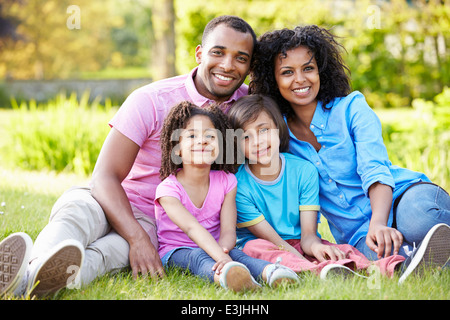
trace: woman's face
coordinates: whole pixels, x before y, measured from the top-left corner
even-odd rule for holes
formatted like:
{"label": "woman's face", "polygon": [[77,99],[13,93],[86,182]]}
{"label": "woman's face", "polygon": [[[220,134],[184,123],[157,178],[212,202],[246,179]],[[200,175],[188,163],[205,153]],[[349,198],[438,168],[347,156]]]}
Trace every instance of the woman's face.
{"label": "woman's face", "polygon": [[311,51],[306,46],[300,46],[286,52],[286,56],[280,54],[276,57],[274,67],[275,77],[280,93],[290,104],[292,108],[308,106],[315,107],[317,104],[317,97],[320,87],[320,80],[318,67],[315,59]]}

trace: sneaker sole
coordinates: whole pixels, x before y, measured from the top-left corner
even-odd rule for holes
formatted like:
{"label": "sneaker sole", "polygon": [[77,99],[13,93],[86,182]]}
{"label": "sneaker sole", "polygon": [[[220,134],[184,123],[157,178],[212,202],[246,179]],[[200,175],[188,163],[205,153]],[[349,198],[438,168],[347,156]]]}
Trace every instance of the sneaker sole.
{"label": "sneaker sole", "polygon": [[400,284],[412,273],[420,273],[426,268],[431,268],[442,267],[446,264],[450,257],[450,227],[444,223],[436,225],[429,231],[419,247],[415,256],[399,280]]}
{"label": "sneaker sole", "polygon": [[11,235],[4,239],[0,244],[0,296],[14,292],[23,276],[26,270],[31,252],[31,250],[33,243],[30,237],[26,233],[19,232]]}
{"label": "sneaker sole", "polygon": [[253,282],[252,276],[250,274],[247,269],[239,266],[232,266],[228,271],[226,278],[226,283],[228,288],[236,292],[239,292],[245,290],[253,290],[259,288],[259,285]]}
{"label": "sneaker sole", "polygon": [[44,262],[36,272],[34,279],[30,282],[30,286],[33,285],[30,292],[30,296],[36,295],[38,297],[43,297],[52,294],[65,287],[75,279],[81,266],[83,258],[83,249],[79,244],[72,243],[63,245],[61,248],[55,250],[55,252]]}
{"label": "sneaker sole", "polygon": [[330,277],[346,279],[353,277],[359,277],[367,279],[369,277],[367,277],[356,272],[345,266],[341,265],[334,264],[331,264],[327,265],[321,270],[320,275],[320,279],[325,280],[330,278]]}

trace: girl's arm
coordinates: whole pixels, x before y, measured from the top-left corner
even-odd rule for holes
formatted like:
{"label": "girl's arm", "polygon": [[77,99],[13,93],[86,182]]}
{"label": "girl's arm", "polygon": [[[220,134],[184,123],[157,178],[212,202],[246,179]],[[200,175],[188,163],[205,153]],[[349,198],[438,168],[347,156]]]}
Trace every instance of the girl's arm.
{"label": "girl's arm", "polygon": [[300,215],[301,227],[301,246],[303,250],[307,255],[315,257],[317,259],[321,262],[327,260],[332,260],[336,261],[345,258],[345,254],[341,250],[336,247],[328,245],[323,244],[320,239],[317,235],[317,211],[301,211]]}
{"label": "girl's arm", "polygon": [[230,256],[226,254],[213,237],[183,205],[179,199],[169,196],[158,198],[159,203],[163,208],[170,219],[192,240],[212,258],[218,263],[212,269],[219,273],[224,264],[232,260]]}
{"label": "girl's arm", "polygon": [[369,189],[369,195],[372,212],[372,216],[370,221],[369,230],[366,237],[366,242],[369,248],[375,252],[376,252],[379,259],[383,256],[387,257],[391,254],[392,242],[394,246],[394,255],[398,254],[400,247],[403,242],[403,236],[399,231],[393,228],[387,227],[387,223],[392,203],[392,187],[377,182],[371,185]]}
{"label": "girl's arm", "polygon": [[220,233],[220,237],[218,243],[225,253],[227,253],[235,247],[236,241],[236,219],[237,221],[236,203],[235,201],[237,189],[236,187],[226,194],[222,207],[220,215],[220,226],[221,230]]}
{"label": "girl's arm", "polygon": [[286,250],[303,259],[305,259],[303,255],[297,250],[279,236],[279,235],[269,223],[265,219],[257,224],[247,227],[249,231],[250,231],[257,237],[271,242],[275,245]]}

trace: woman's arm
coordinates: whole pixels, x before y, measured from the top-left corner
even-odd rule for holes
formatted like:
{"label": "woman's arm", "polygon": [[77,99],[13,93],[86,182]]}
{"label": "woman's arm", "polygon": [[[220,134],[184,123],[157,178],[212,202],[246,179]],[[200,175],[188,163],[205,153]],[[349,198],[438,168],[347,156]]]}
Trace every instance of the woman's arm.
{"label": "woman's arm", "polygon": [[373,184],[369,187],[369,195],[372,212],[372,216],[370,221],[369,230],[366,237],[366,243],[370,249],[377,253],[378,258],[380,258],[384,255],[386,257],[390,256],[393,243],[394,251],[394,255],[398,254],[400,247],[403,242],[403,236],[399,231],[393,228],[387,227],[387,223],[391,207],[393,197],[391,187],[377,182]]}
{"label": "woman's arm", "polygon": [[179,199],[169,196],[165,196],[158,199],[159,202],[170,219],[175,224],[193,241],[211,257],[217,262],[213,268],[218,274],[226,262],[232,261],[231,257],[227,254],[226,254],[213,237],[198,221],[183,205]]}
{"label": "woman's arm", "polygon": [[300,215],[301,225],[301,246],[303,250],[307,255],[312,256],[319,260],[321,262],[327,260],[331,260],[336,261],[345,258],[345,255],[341,250],[336,247],[331,246],[323,244],[320,239],[317,235],[317,211],[301,211]]}

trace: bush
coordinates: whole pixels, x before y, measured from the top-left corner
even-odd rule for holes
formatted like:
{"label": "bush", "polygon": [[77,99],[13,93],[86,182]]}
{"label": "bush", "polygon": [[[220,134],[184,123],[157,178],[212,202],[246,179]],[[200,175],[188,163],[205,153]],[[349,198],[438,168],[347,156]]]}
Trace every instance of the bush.
{"label": "bush", "polygon": [[5,159],[17,167],[32,170],[50,170],[58,172],[67,171],[82,175],[87,175],[91,173],[103,143],[109,131],[108,121],[116,110],[111,105],[110,100],[106,100],[105,105],[100,105],[97,99],[89,104],[89,92],[85,92],[79,101],[74,93],[68,97],[62,93],[46,104],[38,104],[34,101],[18,103],[13,98],[12,103],[14,111],[6,129],[10,137],[10,143],[6,145]]}
{"label": "bush", "polygon": [[434,101],[426,101],[422,99],[415,99],[412,103],[412,111],[408,109],[406,115],[404,110],[399,109],[391,111],[391,119],[389,120],[381,115],[383,123],[383,136],[391,160],[393,164],[408,168],[412,170],[423,172],[434,182],[449,190],[450,188],[450,100],[450,88],[445,88],[443,92],[435,97]]}

